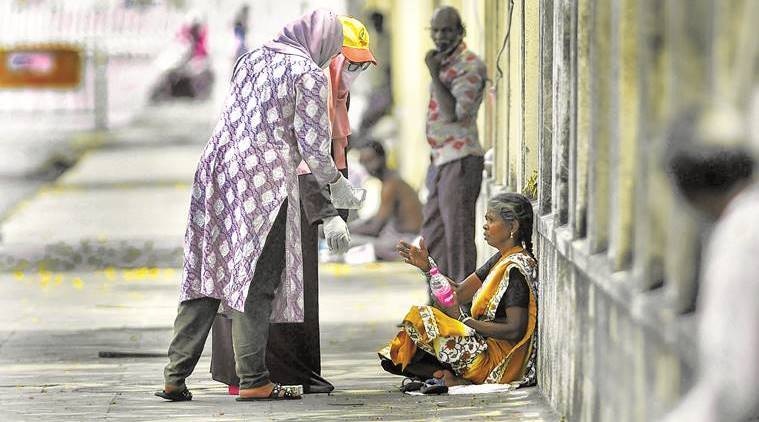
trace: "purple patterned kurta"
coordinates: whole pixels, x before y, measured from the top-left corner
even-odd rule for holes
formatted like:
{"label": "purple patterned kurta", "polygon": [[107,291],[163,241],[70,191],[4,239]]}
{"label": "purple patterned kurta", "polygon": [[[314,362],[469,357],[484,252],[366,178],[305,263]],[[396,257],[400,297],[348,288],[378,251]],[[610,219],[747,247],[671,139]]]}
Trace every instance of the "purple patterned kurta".
{"label": "purple patterned kurta", "polygon": [[250,283],[265,241],[283,201],[288,200],[286,236],[286,266],[273,303],[272,322],[299,322],[303,320],[303,273],[300,240],[300,206],[296,167],[302,158],[322,185],[335,180],[339,175],[330,154],[331,141],[327,111],[328,82],[325,74],[312,60],[296,55],[279,53],[264,47],[252,52],[241,61],[235,75],[220,119],[198,165],[193,185],[189,220],[185,237],[185,258],[180,301],[204,297],[220,298],[225,306],[243,311]]}

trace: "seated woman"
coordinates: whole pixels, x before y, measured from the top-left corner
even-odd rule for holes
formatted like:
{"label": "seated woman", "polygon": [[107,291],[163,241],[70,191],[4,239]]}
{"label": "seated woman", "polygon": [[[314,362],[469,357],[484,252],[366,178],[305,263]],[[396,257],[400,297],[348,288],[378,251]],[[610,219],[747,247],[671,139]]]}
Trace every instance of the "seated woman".
{"label": "seated woman", "polygon": [[[436,302],[435,306],[413,306],[404,319],[403,327],[386,348],[379,352],[382,366],[388,372],[423,380],[434,377],[447,386],[466,384],[501,383],[515,383],[519,386],[534,385],[536,378],[537,337],[536,333],[538,293],[537,262],[532,252],[533,211],[529,200],[522,195],[514,193],[502,193],[489,200],[484,232],[486,242],[499,250],[487,263],[459,284],[449,280],[454,290],[454,304],[448,308]],[[418,248],[402,241],[398,246],[399,253],[406,263],[417,267],[427,275],[434,264],[422,240]],[[471,307],[464,313],[459,305],[470,303]]]}

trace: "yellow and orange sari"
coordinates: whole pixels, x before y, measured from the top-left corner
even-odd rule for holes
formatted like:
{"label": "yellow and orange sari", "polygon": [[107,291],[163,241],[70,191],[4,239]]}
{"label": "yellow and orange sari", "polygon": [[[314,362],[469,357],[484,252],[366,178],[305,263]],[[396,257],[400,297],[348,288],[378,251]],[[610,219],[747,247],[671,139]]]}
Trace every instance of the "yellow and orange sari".
{"label": "yellow and orange sari", "polygon": [[537,348],[537,262],[519,246],[504,254],[491,270],[480,288],[475,294],[472,302],[471,316],[481,321],[493,321],[499,303],[508,287],[510,270],[515,267],[524,275],[529,287],[528,325],[524,337],[514,344],[506,340],[483,337],[466,325],[431,306],[413,306],[404,319],[403,327],[390,344],[378,353],[405,369],[419,348],[435,357],[441,362],[451,365],[457,375],[477,384],[490,383],[516,383],[520,386],[534,384],[536,376],[535,364]]}

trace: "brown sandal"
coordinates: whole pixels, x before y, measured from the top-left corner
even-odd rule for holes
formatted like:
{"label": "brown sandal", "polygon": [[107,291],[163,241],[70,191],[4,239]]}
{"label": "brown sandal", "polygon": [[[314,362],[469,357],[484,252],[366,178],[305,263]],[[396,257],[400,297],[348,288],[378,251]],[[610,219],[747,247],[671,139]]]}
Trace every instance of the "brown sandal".
{"label": "brown sandal", "polygon": [[240,397],[236,398],[236,401],[265,401],[288,400],[297,400],[302,399],[303,389],[302,385],[292,385],[284,386],[278,383],[274,383],[274,387],[269,395],[264,397]]}

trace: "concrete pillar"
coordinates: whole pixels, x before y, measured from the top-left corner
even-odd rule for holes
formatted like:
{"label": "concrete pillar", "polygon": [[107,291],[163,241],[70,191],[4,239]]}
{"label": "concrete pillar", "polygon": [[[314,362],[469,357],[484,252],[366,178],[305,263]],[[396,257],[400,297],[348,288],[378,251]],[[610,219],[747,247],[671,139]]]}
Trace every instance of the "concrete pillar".
{"label": "concrete pillar", "polygon": [[666,247],[666,211],[673,206],[671,187],[664,171],[661,158],[665,151],[664,133],[671,108],[671,94],[666,83],[669,63],[670,46],[664,32],[667,16],[655,7],[657,2],[653,0],[639,1],[640,39],[640,60],[638,64],[638,72],[640,76],[640,111],[638,144],[635,173],[635,253],[633,265],[633,276],[639,290],[646,290],[662,285],[664,278],[664,255]]}
{"label": "concrete pillar", "polygon": [[593,12],[591,0],[580,0],[578,4],[577,17],[576,66],[575,70],[576,88],[576,114],[574,127],[575,145],[570,151],[570,180],[573,180],[571,195],[572,211],[569,216],[569,223],[574,238],[586,237],[587,229],[588,181],[591,130],[592,96],[591,85],[592,71],[590,56]]}
{"label": "concrete pillar", "polygon": [[552,211],[552,161],[553,153],[552,149],[553,91],[552,77],[553,73],[553,2],[543,0],[540,4],[540,70],[539,103],[540,112],[538,119],[539,124],[538,143],[538,215],[546,215]]}
{"label": "concrete pillar", "polygon": [[508,144],[508,168],[506,184],[511,191],[517,192],[521,191],[523,178],[522,160],[523,120],[524,113],[523,104],[523,90],[524,68],[522,48],[523,32],[523,4],[522,0],[516,0],[513,4],[513,10],[511,18],[511,25],[506,57],[509,69],[508,76],[508,87],[507,94],[508,98],[507,107],[509,125],[506,140]]}
{"label": "concrete pillar", "polygon": [[501,46],[501,40],[497,30],[498,8],[495,0],[487,0],[485,4],[483,12],[484,18],[484,24],[487,29],[485,39],[485,53],[483,57],[487,68],[487,74],[490,81],[487,86],[482,108],[483,123],[481,135],[482,146],[486,151],[495,145],[496,122],[497,116],[495,90],[493,84],[496,77],[496,57]]}
{"label": "concrete pillar", "polygon": [[[500,61],[496,61],[496,73],[494,87],[496,93],[495,106],[496,113],[494,146],[495,178],[497,184],[508,186],[508,176],[511,172],[509,158],[510,154],[508,138],[510,123],[508,96],[510,74],[512,70],[509,60],[509,45],[507,44],[501,54]],[[496,31],[500,40],[504,39],[511,23],[513,25],[513,13],[510,21],[510,7],[508,1],[499,1],[496,7]],[[499,67],[502,72],[497,72]]]}
{"label": "concrete pillar", "polygon": [[541,55],[540,38],[541,34],[540,27],[540,2],[534,1],[523,1],[523,56],[524,70],[523,95],[524,106],[523,125],[523,141],[521,146],[522,166],[521,170],[523,182],[520,184],[525,194],[533,199],[537,199],[537,182],[539,162],[540,112],[540,86],[541,82],[540,67]]}
{"label": "concrete pillar", "polygon": [[589,145],[589,161],[594,164],[588,168],[588,211],[587,222],[588,245],[590,253],[599,253],[607,249],[609,236],[609,178],[610,170],[609,160],[610,142],[616,135],[616,126],[612,124],[612,104],[614,103],[612,93],[613,68],[616,64],[611,61],[612,44],[611,46],[612,27],[611,23],[612,9],[611,3],[607,1],[595,1],[590,50],[590,63],[592,75],[590,90],[594,99],[591,104],[591,123]]}
{"label": "concrete pillar", "polygon": [[618,139],[611,144],[610,160],[612,165],[611,182],[611,211],[609,256],[615,271],[628,268],[631,262],[633,251],[633,210],[635,177],[634,170],[638,136],[639,100],[640,87],[638,71],[637,0],[620,0],[615,3],[616,17],[613,21],[615,26],[612,31],[617,49],[614,56],[619,64],[617,76],[615,81],[617,100],[616,124],[618,128]]}
{"label": "concrete pillar", "polygon": [[97,130],[104,130],[108,128],[109,95],[108,90],[108,57],[107,52],[96,46],[92,54],[92,59],[94,75],[94,125]]}
{"label": "concrete pillar", "polygon": [[552,211],[557,217],[556,224],[561,225],[566,224],[568,220],[569,164],[569,152],[571,132],[572,82],[572,72],[571,68],[572,58],[572,2],[561,0],[554,3],[553,30],[553,50],[554,54],[553,67],[553,83],[552,90],[553,94],[552,135],[553,139],[552,182]]}

